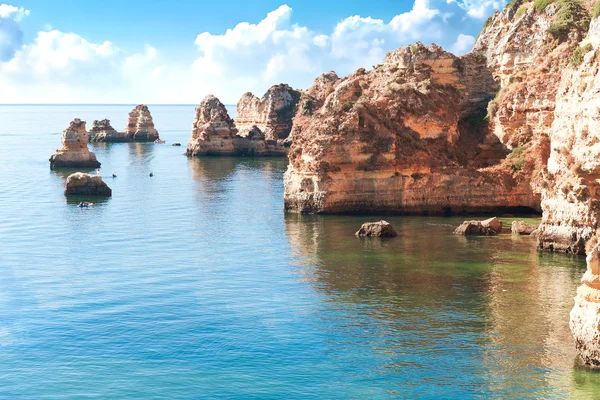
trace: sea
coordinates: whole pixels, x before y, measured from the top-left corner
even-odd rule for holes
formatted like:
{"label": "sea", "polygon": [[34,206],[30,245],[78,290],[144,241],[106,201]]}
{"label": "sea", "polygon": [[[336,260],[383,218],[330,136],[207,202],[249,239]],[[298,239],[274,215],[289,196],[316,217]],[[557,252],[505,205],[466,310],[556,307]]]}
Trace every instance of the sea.
{"label": "sea", "polygon": [[[194,118],[194,105],[148,105],[164,143],[90,143],[90,148],[102,164],[100,174],[112,189],[113,196],[82,209],[63,195],[66,177],[75,170],[51,171],[48,159],[60,145],[61,132],[76,117],[87,121],[108,118],[118,131],[124,128],[132,105],[1,105],[0,120],[0,399],[341,399],[600,398],[600,374],[579,366],[568,323],[574,295],[586,265],[583,257],[537,252],[534,237],[503,235],[495,237],[458,237],[452,231],[465,217],[414,217],[387,215],[299,215],[283,213],[283,175],[288,165],[285,158],[187,158],[184,154]],[[391,239],[358,239],[354,234],[364,221],[388,220],[400,235]],[[503,216],[505,225],[521,216]],[[540,218],[526,217],[526,221],[537,224]]]}

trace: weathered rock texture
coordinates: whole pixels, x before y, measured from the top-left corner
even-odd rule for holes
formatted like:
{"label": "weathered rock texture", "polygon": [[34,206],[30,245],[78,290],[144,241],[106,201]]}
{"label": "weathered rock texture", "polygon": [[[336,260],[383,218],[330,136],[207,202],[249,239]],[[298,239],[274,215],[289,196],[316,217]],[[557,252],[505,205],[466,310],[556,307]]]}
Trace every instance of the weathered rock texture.
{"label": "weathered rock texture", "polygon": [[456,234],[468,236],[469,235],[475,235],[492,236],[500,234],[502,231],[502,222],[495,217],[482,221],[477,221],[473,220],[464,222],[456,229],[454,233]]}
{"label": "weathered rock texture", "polygon": [[108,197],[112,195],[112,191],[100,176],[78,172],[68,176],[65,188],[65,195],[80,195],[99,196]]}
{"label": "weathered rock texture", "polygon": [[262,98],[258,98],[251,93],[247,93],[243,95],[237,104],[236,113],[236,119],[235,123],[238,130],[238,135],[244,137],[250,134],[257,135],[261,135],[267,140],[285,140],[289,135],[292,128],[292,120],[295,114],[298,102],[300,98],[300,92],[293,89],[289,85],[281,84],[272,87],[264,94]]}
{"label": "weathered rock texture", "polygon": [[147,106],[143,104],[140,104],[133,109],[129,114],[128,122],[124,134],[131,141],[153,141],[159,138],[159,134],[155,128],[151,114]]}
{"label": "weathered rock texture", "polygon": [[391,224],[386,221],[382,220],[381,221],[364,223],[360,228],[355,234],[356,236],[361,237],[393,237],[397,236],[397,232],[393,228]]}
{"label": "weathered rock texture", "polygon": [[576,347],[581,357],[586,364],[596,367],[600,367],[600,248],[595,243],[587,254],[587,269],[582,279],[582,284],[577,290],[577,294],[575,298],[575,304],[570,314],[570,321],[569,325],[574,336]]}
{"label": "weathered rock texture", "polygon": [[513,221],[511,225],[511,231],[513,234],[520,235],[530,235],[536,230],[535,226],[530,225],[523,221]]}
{"label": "weathered rock texture", "polygon": [[192,137],[188,143],[187,156],[214,156],[218,155],[223,156],[243,155],[252,156],[285,156],[287,152],[283,144],[273,140],[266,140],[263,134],[258,128],[250,130],[244,137],[238,135],[238,129],[228,114],[224,105],[214,95],[208,95],[196,109],[196,116],[193,124]]}
{"label": "weathered rock texture", "polygon": [[94,141],[101,142],[124,141],[128,141],[124,133],[120,133],[115,130],[110,124],[110,120],[106,119],[101,120],[94,120],[91,128],[89,132],[89,140]]}
{"label": "weathered rock texture", "polygon": [[285,176],[285,207],[287,211],[306,212],[389,211],[403,213],[438,214],[500,211],[506,209],[539,209],[539,196],[534,191],[527,176],[511,167],[505,159],[509,151],[489,129],[484,119],[487,105],[500,88],[483,56],[471,54],[458,58],[435,45],[426,46],[419,43],[388,52],[383,64],[368,72],[362,69],[343,79],[331,73],[318,77],[312,88],[302,94],[291,134],[293,139],[289,157],[290,163]]}
{"label": "weathered rock texture", "polygon": [[98,168],[101,164],[97,160],[95,154],[88,149],[88,134],[86,130],[86,122],[77,118],[72,121],[67,129],[63,131],[61,139],[62,144],[62,148],[57,150],[55,154],[53,154],[49,160],[52,168]]}

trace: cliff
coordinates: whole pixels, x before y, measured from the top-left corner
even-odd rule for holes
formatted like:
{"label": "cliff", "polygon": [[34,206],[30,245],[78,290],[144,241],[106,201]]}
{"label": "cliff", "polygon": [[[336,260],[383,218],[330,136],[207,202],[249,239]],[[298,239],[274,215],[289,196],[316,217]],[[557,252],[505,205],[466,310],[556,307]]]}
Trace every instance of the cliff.
{"label": "cliff", "polygon": [[239,136],[245,137],[251,132],[262,134],[266,140],[275,140],[286,139],[291,131],[292,127],[292,121],[300,96],[300,92],[293,89],[289,85],[282,84],[271,87],[260,99],[251,93],[247,93],[243,95],[237,104],[235,121]]}
{"label": "cliff", "polygon": [[147,106],[143,104],[140,104],[133,109],[129,114],[128,122],[123,135],[128,139],[125,141],[153,141],[159,138],[159,134],[155,128],[151,114]]}
{"label": "cliff", "polygon": [[273,140],[265,140],[265,136],[259,128],[249,130],[245,136],[239,136],[236,126],[230,117],[224,105],[214,95],[208,95],[196,109],[191,138],[188,144],[186,155],[191,156],[232,156],[236,155],[245,156],[285,156],[287,152],[283,145]]}
{"label": "cliff", "polygon": [[289,157],[290,163],[285,176],[285,207],[287,211],[306,212],[393,212],[427,214],[489,212],[510,209],[539,210],[539,199],[522,173],[502,164],[509,151],[489,129],[485,117],[487,104],[498,93],[499,87],[483,56],[476,54],[456,57],[435,45],[427,46],[418,43],[387,53],[383,63],[370,71],[360,70],[342,80],[330,73],[317,78],[312,88],[302,94],[291,135],[293,139]]}
{"label": "cliff", "polygon": [[99,168],[101,164],[97,160],[95,154],[88,149],[88,133],[86,130],[86,122],[76,118],[70,124],[68,128],[63,131],[61,138],[62,148],[57,150],[49,159],[52,168],[91,168],[89,169]]}

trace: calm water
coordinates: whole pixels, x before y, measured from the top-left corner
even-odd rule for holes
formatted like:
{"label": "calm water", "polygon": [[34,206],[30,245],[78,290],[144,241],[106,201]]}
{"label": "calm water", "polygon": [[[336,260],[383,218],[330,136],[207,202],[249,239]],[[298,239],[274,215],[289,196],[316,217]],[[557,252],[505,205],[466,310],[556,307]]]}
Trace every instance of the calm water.
{"label": "calm water", "polygon": [[[62,193],[66,174],[50,171],[48,158],[60,144],[60,132],[76,116],[90,121],[107,117],[121,130],[131,106],[0,106],[0,318],[0,398],[29,399],[134,398],[138,399],[255,398],[593,398],[600,395],[600,375],[575,367],[575,351],[567,324],[572,298],[585,267],[583,259],[536,252],[532,238],[461,238],[451,232],[462,219],[386,217],[401,234],[393,240],[359,240],[353,235],[362,222],[376,217],[284,215],[282,211],[283,175],[287,160],[218,158],[190,160],[183,156],[193,117],[193,106],[150,106],[155,122],[167,145],[139,144],[92,144],[114,197],[85,210],[67,202]],[[183,148],[168,145],[174,141],[182,142]]]}

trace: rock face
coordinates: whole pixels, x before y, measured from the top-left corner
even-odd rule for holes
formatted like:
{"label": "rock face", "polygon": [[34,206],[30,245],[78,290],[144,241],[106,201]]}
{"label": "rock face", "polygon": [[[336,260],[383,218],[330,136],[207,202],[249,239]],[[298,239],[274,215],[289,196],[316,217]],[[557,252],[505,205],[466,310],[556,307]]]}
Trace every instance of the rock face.
{"label": "rock face", "polygon": [[88,146],[88,134],[86,130],[86,122],[77,118],[72,121],[67,129],[63,130],[61,141],[63,146],[53,154],[49,160],[52,168],[98,168],[101,164],[97,160],[95,154],[89,151]]}
{"label": "rock face", "polygon": [[108,197],[112,195],[112,191],[100,176],[78,172],[68,176],[65,189],[65,195],[78,195],[99,196]]}
{"label": "rock face", "polygon": [[539,195],[534,192],[527,177],[512,168],[505,159],[509,151],[488,128],[485,116],[488,101],[494,97],[499,88],[483,56],[471,54],[458,58],[435,45],[426,46],[419,43],[388,52],[383,64],[368,72],[362,69],[341,80],[331,73],[318,77],[312,88],[302,94],[291,134],[293,138],[289,156],[290,162],[285,178],[285,210],[306,213],[320,213],[354,211],[372,211],[424,214],[444,214],[478,212],[494,212],[506,209],[539,209]]}
{"label": "rock face", "polygon": [[264,94],[262,98],[258,98],[251,93],[247,93],[243,95],[237,104],[236,113],[236,126],[238,130],[238,135],[244,137],[250,134],[257,135],[261,135],[267,140],[282,140],[288,137],[292,128],[292,122],[300,96],[300,92],[293,89],[289,85],[281,84],[272,87]]}
{"label": "rock face", "polygon": [[475,221],[475,220],[463,222],[454,232],[456,234],[468,236],[469,235],[475,235],[492,236],[500,234],[502,230],[502,222],[495,217],[482,221]]}
{"label": "rock face", "polygon": [[513,221],[511,225],[511,231],[513,234],[524,235],[531,235],[536,229],[536,227],[528,224],[523,221]]}
{"label": "rock face", "polygon": [[265,140],[264,136],[258,128],[250,130],[244,137],[238,135],[238,131],[233,121],[229,116],[225,107],[215,96],[209,94],[196,109],[196,116],[193,124],[192,137],[188,143],[187,156],[232,156],[236,155],[247,156],[285,156],[287,152],[282,143],[278,143],[273,140]]}
{"label": "rock face", "polygon": [[574,300],[575,304],[570,314],[570,321],[569,325],[574,337],[577,350],[585,363],[591,366],[600,367],[600,253],[600,248],[594,243],[587,256],[587,269],[582,279],[582,284],[577,290],[577,294]]}
{"label": "rock face", "polygon": [[397,232],[393,228],[387,221],[381,220],[382,221],[364,223],[360,228],[355,234],[356,236],[361,237],[393,237],[397,236]]}
{"label": "rock face", "polygon": [[124,133],[126,137],[133,141],[153,141],[159,138],[159,134],[155,128],[151,114],[147,106],[143,104],[140,104],[133,109],[129,114],[128,122]]}
{"label": "rock face", "polygon": [[110,120],[106,119],[101,120],[93,120],[92,127],[89,132],[89,140],[93,141],[102,142],[124,141],[128,141],[123,133],[117,132],[110,124]]}

